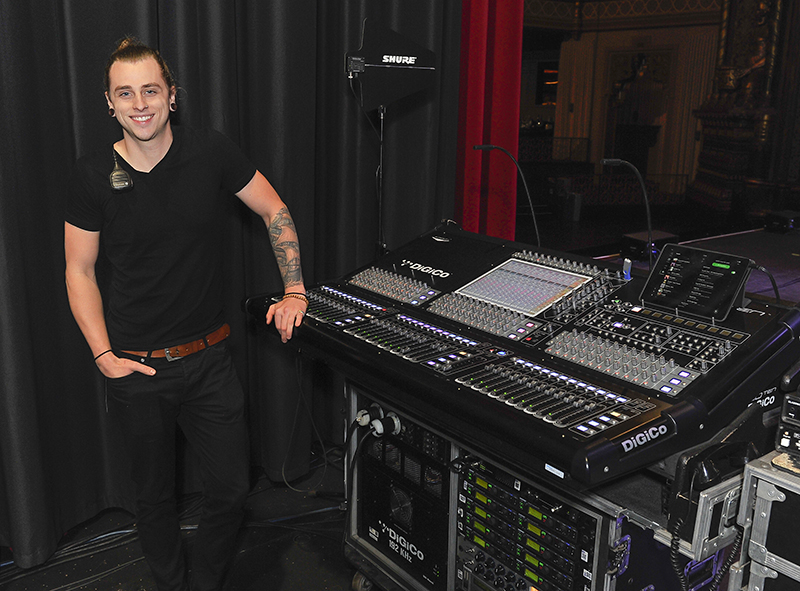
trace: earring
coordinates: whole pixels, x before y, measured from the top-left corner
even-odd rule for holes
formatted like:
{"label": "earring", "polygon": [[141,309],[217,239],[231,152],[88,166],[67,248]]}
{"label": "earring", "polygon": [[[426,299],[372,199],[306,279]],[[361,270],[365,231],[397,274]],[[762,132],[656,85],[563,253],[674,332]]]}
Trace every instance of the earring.
{"label": "earring", "polygon": [[177,105],[175,102],[171,102],[169,106],[169,110],[172,112],[176,112],[177,110]]}
{"label": "earring", "polygon": [[114,117],[115,115],[115,109],[113,108],[109,108],[108,113],[110,117]]}

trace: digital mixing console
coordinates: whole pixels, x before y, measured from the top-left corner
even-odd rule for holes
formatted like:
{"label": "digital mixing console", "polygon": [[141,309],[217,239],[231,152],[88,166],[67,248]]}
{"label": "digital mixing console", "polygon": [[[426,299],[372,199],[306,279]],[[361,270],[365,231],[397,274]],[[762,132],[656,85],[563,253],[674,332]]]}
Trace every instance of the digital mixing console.
{"label": "digital mixing console", "polygon": [[[768,394],[800,352],[800,311],[743,299],[748,260],[669,244],[650,275],[628,275],[616,265],[469,233],[447,223],[338,281],[325,283],[308,290],[309,310],[296,337],[311,351],[358,383],[386,394],[401,411],[428,424],[434,423],[451,439],[468,443],[487,458],[576,488],[589,487],[644,467],[712,437],[753,403],[768,407]],[[246,302],[247,311],[261,318],[274,298],[257,295]]]}

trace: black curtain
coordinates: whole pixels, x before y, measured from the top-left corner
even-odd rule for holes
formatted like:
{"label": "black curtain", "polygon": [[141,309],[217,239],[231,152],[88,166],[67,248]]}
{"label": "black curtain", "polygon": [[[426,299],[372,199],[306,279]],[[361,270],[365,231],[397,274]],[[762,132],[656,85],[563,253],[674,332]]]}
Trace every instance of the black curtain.
{"label": "black curtain", "polygon": [[[376,122],[376,113],[361,113],[344,72],[344,54],[359,47],[363,19],[369,17],[437,53],[436,86],[386,106],[383,216],[386,244],[393,249],[453,214],[460,8],[458,0],[239,0],[231,2],[184,0],[96,0],[0,2],[0,270],[0,546],[12,547],[15,564],[26,568],[44,562],[67,530],[109,507],[131,508],[130,491],[115,432],[109,428],[104,408],[103,382],[69,310],[63,280],[63,186],[78,155],[120,138],[119,126],[108,117],[102,86],[102,69],[118,38],[131,33],[160,50],[173,69],[179,88],[178,123],[217,128],[239,143],[287,202],[299,230],[306,284],[335,278],[376,258],[378,239],[376,185],[379,143],[367,117]],[[274,479],[299,477],[306,468],[311,428],[296,411],[313,363],[297,361],[297,344],[283,346],[241,311],[244,296],[280,291],[281,285],[263,222],[239,205],[229,224],[228,309],[235,359],[249,398],[253,462]],[[341,416],[322,416],[324,432],[337,433]],[[341,394],[330,385],[331,398]]]}

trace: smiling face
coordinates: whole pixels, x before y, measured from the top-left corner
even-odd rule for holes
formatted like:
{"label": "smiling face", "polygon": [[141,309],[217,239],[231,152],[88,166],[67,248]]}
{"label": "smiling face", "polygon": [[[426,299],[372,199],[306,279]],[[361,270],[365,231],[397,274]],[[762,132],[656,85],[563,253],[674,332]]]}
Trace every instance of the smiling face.
{"label": "smiling face", "polygon": [[168,88],[160,67],[154,58],[148,57],[140,60],[132,61],[117,60],[111,66],[109,72],[109,88],[106,94],[109,107],[114,109],[114,115],[122,127],[126,141],[133,141],[140,144],[160,140],[168,140],[171,135],[169,120],[169,106],[175,96],[175,87]]}

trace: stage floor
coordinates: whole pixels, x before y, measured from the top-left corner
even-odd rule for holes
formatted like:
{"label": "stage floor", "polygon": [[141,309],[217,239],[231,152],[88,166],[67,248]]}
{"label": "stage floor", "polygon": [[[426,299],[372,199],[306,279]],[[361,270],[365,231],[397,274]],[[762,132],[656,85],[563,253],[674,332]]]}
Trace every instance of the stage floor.
{"label": "stage floor", "polygon": [[[653,207],[652,214],[652,230],[675,234],[679,243],[713,251],[747,257],[772,274],[778,287],[782,303],[797,304],[800,300],[800,230],[795,229],[786,233],[773,232],[754,226],[754,220],[743,220],[738,224],[716,225],[705,216],[699,215],[688,206]],[[623,237],[628,234],[646,231],[646,219],[640,208],[600,208],[583,212],[577,221],[545,208],[537,212],[537,221],[542,247],[609,260],[618,260]],[[748,294],[774,301],[775,295],[768,274],[754,269],[746,287]],[[535,233],[531,216],[523,211],[517,216],[516,241],[536,245]],[[647,262],[638,261],[636,267],[647,269]]]}
{"label": "stage floor", "polygon": [[[288,485],[259,478],[247,501],[245,523],[240,532],[236,557],[224,591],[294,591],[301,589],[320,591],[349,591],[356,571],[344,558],[343,541],[345,513],[342,509],[343,479],[341,460],[329,460],[327,471],[321,463],[307,476]],[[143,558],[131,514],[120,510],[109,510],[66,533],[56,554],[46,564],[27,570],[15,568],[13,564],[0,567],[0,589],[6,591],[157,591]],[[185,541],[189,552],[198,518],[197,495],[187,495],[180,504]],[[12,558],[3,552],[0,565]]]}
{"label": "stage floor", "polygon": [[[770,272],[775,280],[782,303],[787,304],[800,302],[800,233],[796,230],[786,233],[778,233],[760,229],[688,241],[683,243],[694,247],[746,257],[754,261],[756,265]],[[775,298],[774,289],[767,273],[759,270],[753,270],[746,286],[746,294]]]}

